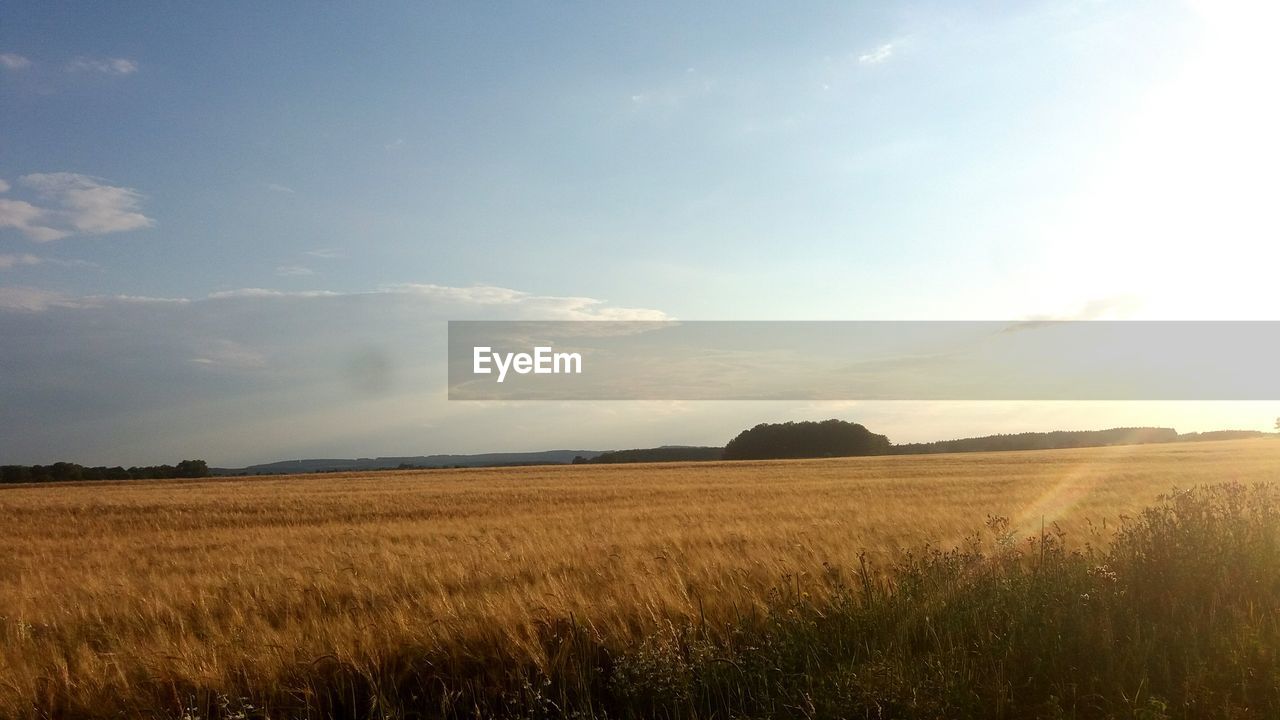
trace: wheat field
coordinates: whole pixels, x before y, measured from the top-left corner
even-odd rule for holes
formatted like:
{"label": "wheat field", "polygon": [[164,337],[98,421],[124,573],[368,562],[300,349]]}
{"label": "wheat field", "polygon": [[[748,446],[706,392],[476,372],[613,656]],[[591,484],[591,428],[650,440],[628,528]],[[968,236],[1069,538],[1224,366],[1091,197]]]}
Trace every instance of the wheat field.
{"label": "wheat field", "polygon": [[600,639],[627,642],[668,624],[694,618],[713,624],[763,605],[782,583],[821,594],[817,576],[855,567],[863,550],[874,563],[926,542],[947,548],[980,531],[989,515],[1006,516],[1021,536],[1059,527],[1069,543],[1103,543],[1119,519],[1169,490],[1220,481],[1274,481],[1280,474],[1280,442],[1263,439],[1050,451],[792,461],[407,471],[176,481],[113,482],[0,487],[0,718],[71,717],[83,714],[177,717],[191,692],[206,691],[230,698],[303,697],[319,662],[368,669],[372,678],[411,648],[445,652],[460,662],[483,663],[497,653],[539,666],[555,663],[543,641],[548,624],[568,617]]}

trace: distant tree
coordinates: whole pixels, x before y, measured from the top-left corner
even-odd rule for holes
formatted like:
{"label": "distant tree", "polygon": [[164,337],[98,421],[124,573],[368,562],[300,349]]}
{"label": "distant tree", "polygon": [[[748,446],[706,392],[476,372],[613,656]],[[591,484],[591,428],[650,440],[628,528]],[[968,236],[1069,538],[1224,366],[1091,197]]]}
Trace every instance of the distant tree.
{"label": "distant tree", "polygon": [[892,446],[886,436],[872,433],[860,424],[832,419],[820,422],[805,421],[776,424],[761,424],[741,433],[727,444],[723,452],[724,460],[799,458],[856,456],[887,454]]}
{"label": "distant tree", "polygon": [[1277,417],[1276,421],[1275,422],[1275,429],[1280,432],[1280,417]]}
{"label": "distant tree", "polygon": [[184,460],[180,461],[174,470],[173,476],[183,478],[196,478],[207,477],[210,475],[207,463],[203,460]]}
{"label": "distant tree", "polygon": [[83,468],[75,463],[63,462],[56,462],[50,468],[50,475],[54,481],[74,481],[83,479],[82,472]]}

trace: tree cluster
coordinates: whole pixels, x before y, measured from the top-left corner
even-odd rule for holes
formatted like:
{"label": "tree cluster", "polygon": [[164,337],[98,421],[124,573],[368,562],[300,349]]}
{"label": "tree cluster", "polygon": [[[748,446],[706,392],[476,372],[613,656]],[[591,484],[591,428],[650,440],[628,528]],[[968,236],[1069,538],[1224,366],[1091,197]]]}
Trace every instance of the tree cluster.
{"label": "tree cluster", "polygon": [[48,465],[10,465],[0,466],[0,483],[29,483],[82,481],[144,479],[191,478],[209,477],[210,472],[205,460],[183,460],[176,465],[136,466],[128,468],[99,466],[87,467],[75,463],[59,462]]}
{"label": "tree cluster", "polygon": [[886,436],[873,433],[860,424],[833,419],[820,422],[806,421],[775,424],[760,424],[741,433],[728,443],[724,449],[723,458],[727,460],[801,458],[883,455],[890,452],[891,444]]}

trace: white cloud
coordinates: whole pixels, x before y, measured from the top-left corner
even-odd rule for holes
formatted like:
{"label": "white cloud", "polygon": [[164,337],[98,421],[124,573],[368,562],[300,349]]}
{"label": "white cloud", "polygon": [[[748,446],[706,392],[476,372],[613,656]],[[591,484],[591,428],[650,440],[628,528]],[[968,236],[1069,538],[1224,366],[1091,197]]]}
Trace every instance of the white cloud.
{"label": "white cloud", "polygon": [[95,178],[81,174],[60,172],[31,174],[18,178],[21,185],[34,191],[43,204],[39,206],[20,200],[0,199],[0,228],[7,227],[17,229],[34,242],[46,242],[74,235],[99,235],[151,227],[155,222],[138,210],[142,195],[131,188],[108,185]]}
{"label": "white cloud", "polygon": [[8,192],[11,189],[11,185],[6,181],[0,178],[0,193]]}
{"label": "white cloud", "polygon": [[69,233],[49,226],[45,223],[51,217],[49,212],[24,201],[0,198],[0,228],[10,228],[17,229],[30,239],[39,242],[45,242],[66,237]]}
{"label": "white cloud", "polygon": [[896,43],[890,42],[878,46],[871,50],[858,56],[858,63],[865,65],[871,65],[883,63],[892,56],[896,48]]}
{"label": "white cloud", "polygon": [[265,186],[270,191],[289,194],[296,194],[296,190],[290,187],[276,183],[269,183]]}
{"label": "white cloud", "polygon": [[136,210],[142,196],[133,189],[102,184],[95,178],[73,173],[48,173],[23,176],[20,181],[25,185],[35,189],[44,197],[55,201],[67,211],[71,225],[78,231],[88,234],[102,234],[150,227],[154,221]]}
{"label": "white cloud", "polygon": [[284,277],[310,276],[315,275],[315,271],[308,267],[295,265],[278,266],[275,271],[276,275]]}
{"label": "white cloud", "polygon": [[0,66],[8,70],[18,70],[26,68],[32,64],[29,59],[21,55],[14,53],[4,53],[0,55]]}
{"label": "white cloud", "polygon": [[138,71],[140,65],[135,61],[123,58],[91,58],[79,57],[68,63],[67,70],[77,72],[94,72],[107,75],[118,76],[130,75]]}

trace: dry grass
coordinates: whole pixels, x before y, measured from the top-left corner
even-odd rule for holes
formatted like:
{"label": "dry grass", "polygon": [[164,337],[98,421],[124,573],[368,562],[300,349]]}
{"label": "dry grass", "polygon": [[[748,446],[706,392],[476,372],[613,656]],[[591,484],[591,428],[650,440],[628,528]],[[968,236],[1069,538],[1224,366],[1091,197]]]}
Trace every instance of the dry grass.
{"label": "dry grass", "polygon": [[855,566],[860,549],[883,558],[927,541],[949,546],[980,529],[987,515],[1008,515],[1020,533],[1037,534],[1042,523],[1060,523],[1069,541],[1087,541],[1170,489],[1224,480],[1273,481],[1280,466],[1280,442],[1256,440],[1058,451],[802,461],[386,472],[202,481],[147,481],[0,488],[0,700],[0,718],[122,709],[128,714],[172,713],[192,688],[260,698],[291,688],[299,703],[308,702],[299,681],[322,660],[358,668],[383,668],[409,648],[446,649],[460,660],[482,661],[496,650],[547,666],[546,623],[571,616],[598,637],[630,642],[674,620],[728,618],[761,606],[781,578]]}

